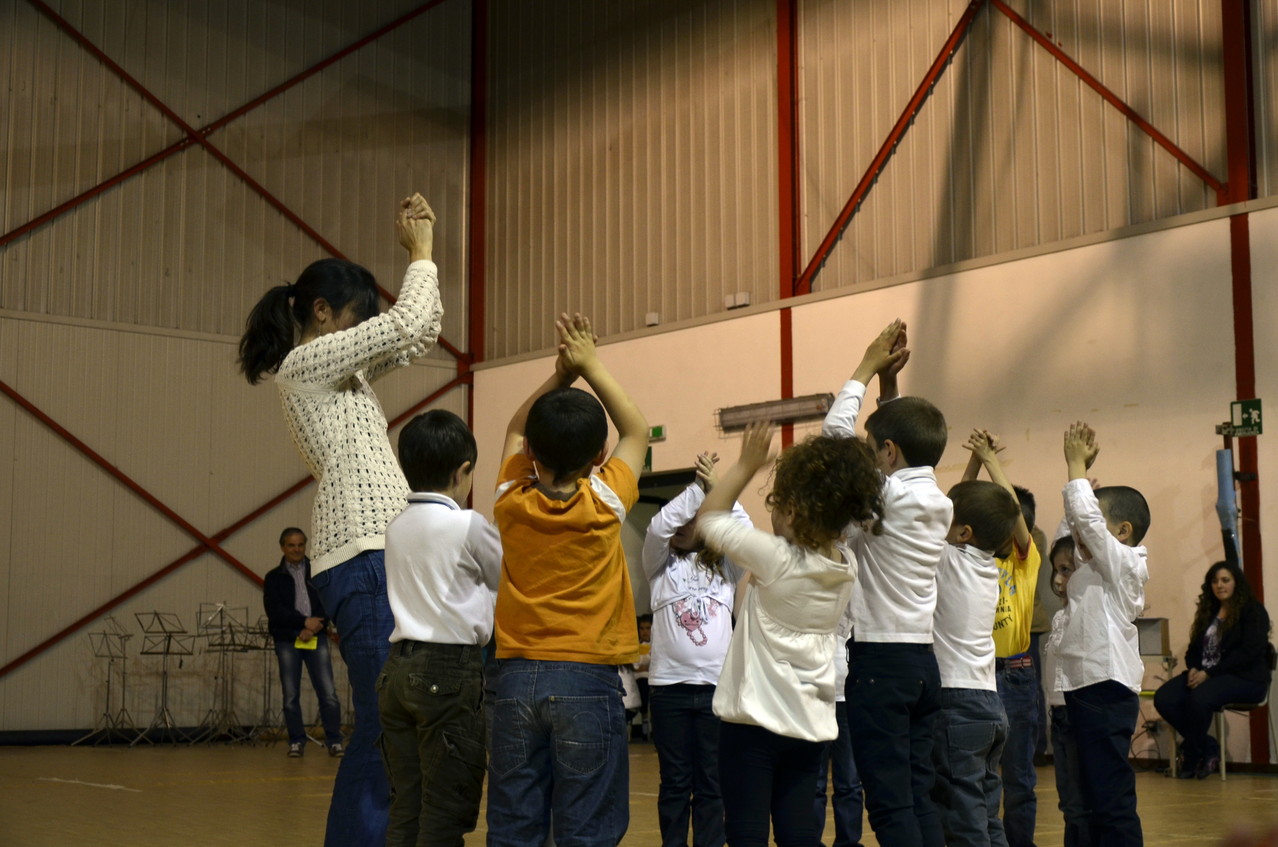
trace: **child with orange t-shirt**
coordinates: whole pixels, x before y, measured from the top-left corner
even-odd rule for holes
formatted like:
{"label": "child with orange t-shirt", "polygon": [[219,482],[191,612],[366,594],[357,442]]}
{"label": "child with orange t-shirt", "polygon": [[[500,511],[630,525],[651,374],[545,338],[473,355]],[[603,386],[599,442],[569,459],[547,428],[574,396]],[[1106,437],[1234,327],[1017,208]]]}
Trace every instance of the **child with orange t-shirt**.
{"label": "child with orange t-shirt", "polygon": [[[526,400],[508,425],[494,511],[504,553],[495,614],[497,671],[494,689],[487,820],[489,846],[544,844],[552,819],[555,842],[617,845],[627,829],[629,804],[627,738],[618,665],[633,663],[639,655],[632,590],[620,536],[627,511],[638,499],[637,481],[649,443],[646,419],[598,358],[589,320],[564,314],[556,324],[560,341],[555,373]],[[610,458],[606,454],[607,418],[618,428],[619,441]],[[569,386],[580,375],[599,397]]]}

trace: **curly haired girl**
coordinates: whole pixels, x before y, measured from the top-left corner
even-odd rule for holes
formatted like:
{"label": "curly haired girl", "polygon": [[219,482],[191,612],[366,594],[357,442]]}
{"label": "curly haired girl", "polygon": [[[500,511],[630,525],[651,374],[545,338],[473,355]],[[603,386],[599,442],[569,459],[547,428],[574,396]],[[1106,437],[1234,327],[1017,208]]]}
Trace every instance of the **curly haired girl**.
{"label": "curly haired girl", "polygon": [[771,425],[755,424],[746,429],[740,459],[707,494],[697,516],[697,532],[709,546],[751,573],[712,706],[720,720],[720,781],[723,794],[727,842],[733,845],[766,845],[771,820],[777,845],[812,844],[818,840],[812,806],[823,743],[836,739],[834,655],[838,620],[849,603],[855,572],[855,557],[840,539],[850,523],[876,530],[881,508],[881,482],[871,450],[857,438],[813,437],[785,451],[777,461],[773,489],[767,498],[775,535],[744,525],[728,512],[750,479],[770,460]]}

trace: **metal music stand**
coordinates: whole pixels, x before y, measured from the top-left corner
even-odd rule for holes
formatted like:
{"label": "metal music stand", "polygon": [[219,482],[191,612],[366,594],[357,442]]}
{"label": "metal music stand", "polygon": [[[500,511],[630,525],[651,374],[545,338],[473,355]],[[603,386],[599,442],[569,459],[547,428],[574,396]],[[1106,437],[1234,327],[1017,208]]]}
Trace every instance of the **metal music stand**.
{"label": "metal music stand", "polygon": [[249,631],[250,640],[248,649],[262,653],[262,710],[255,724],[249,732],[251,739],[256,742],[269,733],[271,737],[268,743],[273,746],[281,738],[284,726],[282,709],[272,710],[272,699],[273,681],[277,675],[277,664],[274,660],[274,638],[270,635],[268,618],[263,614]]}
{"label": "metal music stand", "polygon": [[[107,659],[104,709],[93,729],[85,735],[73,742],[71,747],[93,738],[93,746],[103,741],[111,743],[113,736],[122,735],[126,729],[136,732],[137,728],[134,724],[125,704],[127,692],[127,642],[132,636],[111,615],[105,617],[103,631],[88,633],[94,657]],[[117,659],[121,664],[121,710],[113,715],[112,685],[114,664]]]}
{"label": "metal music stand", "polygon": [[240,741],[249,739],[234,709],[234,665],[233,654],[247,652],[249,641],[247,621],[248,607],[232,607],[222,603],[200,603],[197,615],[197,635],[206,639],[204,653],[216,653],[218,665],[214,677],[214,703],[202,720],[191,742],[212,741],[222,738],[232,741]]}
{"label": "metal music stand", "polygon": [[176,744],[179,736],[186,741],[186,736],[179,730],[168,706],[169,658],[173,654],[180,657],[193,655],[195,636],[187,633],[176,614],[156,611],[147,613],[134,613],[143,632],[143,643],[139,655],[162,655],[161,690],[160,702],[155,716],[149,726],[131,742],[130,748],[143,740],[153,743],[147,736],[154,730],[162,729],[167,732],[169,740]]}

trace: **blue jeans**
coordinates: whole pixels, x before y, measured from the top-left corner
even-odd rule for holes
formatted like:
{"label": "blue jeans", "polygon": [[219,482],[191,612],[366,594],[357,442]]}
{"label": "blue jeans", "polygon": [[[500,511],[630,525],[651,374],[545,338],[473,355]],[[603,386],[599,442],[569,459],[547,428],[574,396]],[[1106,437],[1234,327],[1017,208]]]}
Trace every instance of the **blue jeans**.
{"label": "blue jeans", "polygon": [[864,803],[862,784],[856,768],[848,724],[846,702],[835,701],[838,737],[825,745],[818,773],[816,788],[815,812],[819,836],[823,834],[826,814],[828,772],[833,771],[833,807],[835,827],[834,847],[860,847]]}
{"label": "blue jeans", "polygon": [[1257,702],[1264,698],[1267,686],[1262,682],[1253,682],[1228,674],[1212,676],[1195,688],[1188,688],[1188,670],[1165,683],[1155,693],[1154,704],[1157,711],[1184,739],[1184,768],[1195,769],[1202,761],[1206,752],[1208,734],[1214,714],[1228,703]]}
{"label": "blue jeans", "polygon": [[935,776],[933,761],[933,726],[940,703],[940,675],[930,644],[849,642],[850,660],[846,691],[849,726],[854,754],[863,783],[870,824],[881,847],[940,847],[945,839],[931,794]]}
{"label": "blue jeans", "polygon": [[492,708],[487,818],[489,847],[526,847],[544,844],[553,819],[554,839],[558,847],[616,847],[629,823],[629,765],[621,679],[616,666],[516,658],[498,660]]}
{"label": "blue jeans", "polygon": [[817,770],[824,744],[780,735],[758,726],[722,721],[720,725],[720,782],[723,787],[727,841],[733,847],[768,847],[769,825],[777,847],[810,847],[818,841],[818,833],[812,809]]}
{"label": "blue jeans", "polygon": [[1092,841],[1098,847],[1141,847],[1144,839],[1138,812],[1134,772],[1127,758],[1139,713],[1139,696],[1119,682],[1107,681],[1064,693],[1069,720],[1077,742],[1080,778],[1084,799],[1091,812],[1089,821]]}
{"label": "blue jeans", "polygon": [[291,641],[274,641],[283,696],[283,713],[290,743],[304,743],[307,739],[300,701],[301,671],[304,664],[319,701],[320,713],[328,745],[341,743],[340,704],[335,691],[327,634],[321,632],[316,639],[317,645],[315,650],[297,649]]}
{"label": "blue jeans", "polygon": [[1087,805],[1083,797],[1079,767],[1077,742],[1070,724],[1067,707],[1059,705],[1051,707],[1051,738],[1059,808],[1064,818],[1064,847],[1091,847]]}
{"label": "blue jeans", "polygon": [[385,843],[389,804],[389,785],[377,742],[380,733],[376,680],[387,657],[394,623],[387,595],[383,550],[366,551],[313,577],[312,581],[338,630],[339,649],[348,669],[354,712],[354,727],[346,753],[338,769],[328,816],[325,847],[381,847]]}
{"label": "blue jeans", "polygon": [[932,795],[936,801],[949,847],[976,845],[980,847],[1006,847],[1007,842],[999,816],[1001,792],[998,764],[1007,735],[1007,721],[1000,698],[995,691],[946,688],[941,693],[942,706],[937,718],[934,753],[938,778]]}
{"label": "blue jeans", "polygon": [[[1037,730],[1037,713],[1039,698],[1039,683],[1033,667],[997,668],[996,673],[997,688],[1008,722],[1007,740],[1001,758],[1004,812],[1003,825],[1009,847],[1034,847],[1037,806],[1035,790],[1037,776],[1033,761]],[[1005,660],[996,660],[1000,666]]]}
{"label": "blue jeans", "polygon": [[669,685],[652,685],[649,690],[653,742],[658,756],[660,778],[657,805],[663,847],[685,847],[688,843],[688,825],[691,817],[694,847],[722,847],[725,842],[723,798],[720,789],[718,756],[720,724],[712,709],[715,685],[678,683]]}

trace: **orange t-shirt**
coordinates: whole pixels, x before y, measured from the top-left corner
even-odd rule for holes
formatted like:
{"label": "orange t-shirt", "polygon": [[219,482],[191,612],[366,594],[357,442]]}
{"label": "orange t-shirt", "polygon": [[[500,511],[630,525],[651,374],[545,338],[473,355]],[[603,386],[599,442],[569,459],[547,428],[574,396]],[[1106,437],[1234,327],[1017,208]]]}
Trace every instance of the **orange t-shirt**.
{"label": "orange t-shirt", "polygon": [[567,500],[557,500],[538,490],[535,468],[529,458],[518,453],[506,460],[499,477],[494,517],[502,539],[503,561],[495,613],[496,657],[607,664],[632,664],[639,652],[631,581],[621,541],[621,527],[627,511],[639,500],[635,473],[623,462],[611,458],[595,475],[578,481],[577,491]]}

